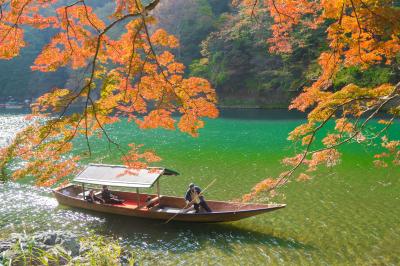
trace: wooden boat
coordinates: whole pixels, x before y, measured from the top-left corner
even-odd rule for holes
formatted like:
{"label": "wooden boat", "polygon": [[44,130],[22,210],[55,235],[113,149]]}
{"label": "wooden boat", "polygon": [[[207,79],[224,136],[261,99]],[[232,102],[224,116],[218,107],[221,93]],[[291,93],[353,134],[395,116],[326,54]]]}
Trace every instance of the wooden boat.
{"label": "wooden boat", "polygon": [[[85,209],[101,212],[114,214],[169,221],[200,222],[223,222],[234,221],[283,208],[286,204],[263,204],[232,202],[228,202],[207,200],[207,203],[212,210],[210,213],[204,212],[197,213],[191,208],[187,208],[185,200],[181,197],[177,197],[160,195],[159,178],[164,175],[176,175],[177,173],[171,170],[163,168],[152,168],[142,169],[132,172],[123,166],[91,164],[74,179],[73,181],[82,185],[73,184],[53,190],[55,196],[60,204]],[[88,191],[84,189],[88,187],[93,187],[93,185],[107,185],[113,188],[117,187],[132,188],[136,188],[136,192],[125,192],[112,189],[112,193],[125,201],[121,204],[91,203],[83,199]],[[157,194],[139,193],[139,188],[147,188],[151,187],[156,183],[157,187]]]}

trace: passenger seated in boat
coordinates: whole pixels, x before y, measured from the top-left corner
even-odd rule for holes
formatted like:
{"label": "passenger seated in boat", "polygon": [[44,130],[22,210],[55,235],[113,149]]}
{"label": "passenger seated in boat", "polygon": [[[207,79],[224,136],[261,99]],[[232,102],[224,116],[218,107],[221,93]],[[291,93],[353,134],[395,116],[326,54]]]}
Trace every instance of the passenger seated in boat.
{"label": "passenger seated in boat", "polygon": [[126,201],[118,198],[118,197],[112,194],[111,193],[106,185],[103,185],[103,188],[101,193],[102,199],[103,199],[105,203],[112,204],[121,204]]}
{"label": "passenger seated in boat", "polygon": [[150,209],[155,206],[155,202],[152,202],[152,199],[149,195],[146,199],[146,206],[149,210]]}
{"label": "passenger seated in boat", "polygon": [[194,186],[196,185],[192,183],[189,186],[189,188],[186,193],[185,198],[187,204],[193,203],[194,208],[196,213],[199,213],[200,209],[200,205],[206,212],[212,212],[212,211],[207,204],[205,200],[203,195],[201,194],[201,190],[198,186]]}
{"label": "passenger seated in boat", "polygon": [[85,200],[91,203],[100,202],[100,203],[104,203],[104,200],[101,198],[96,196],[94,192],[94,190],[90,190],[89,193],[89,195],[85,197]]}

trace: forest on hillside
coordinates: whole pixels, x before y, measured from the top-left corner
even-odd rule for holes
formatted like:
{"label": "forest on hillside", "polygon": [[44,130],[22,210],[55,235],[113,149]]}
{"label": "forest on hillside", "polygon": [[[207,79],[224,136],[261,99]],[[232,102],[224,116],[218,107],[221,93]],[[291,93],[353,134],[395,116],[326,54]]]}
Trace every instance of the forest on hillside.
{"label": "forest on hillside", "polygon": [[[296,29],[295,34],[302,44],[296,47],[292,54],[283,54],[269,53],[267,39],[271,36],[270,27],[273,22],[267,11],[251,17],[241,6],[233,6],[231,0],[167,0],[161,2],[159,6],[153,13],[159,25],[153,25],[153,29],[160,26],[180,39],[180,46],[173,51],[179,61],[185,63],[187,76],[199,76],[208,79],[216,89],[220,106],[241,106],[274,108],[287,106],[292,98],[300,93],[303,87],[312,83],[321,72],[317,63],[317,58],[326,47],[326,28],[323,24],[317,31],[301,28]],[[55,87],[73,87],[77,77],[67,68],[63,68],[55,73],[47,73],[31,71],[30,67],[38,54],[53,34],[51,29],[42,30],[28,29],[26,34],[29,40],[27,47],[23,49],[20,56],[9,61],[5,60],[0,61],[0,101],[5,101],[11,97],[21,100],[35,98]],[[386,82],[392,82],[400,77],[399,63],[400,57],[390,65],[377,65],[364,72],[357,67],[347,68],[339,72],[333,80],[332,88],[339,88],[345,84],[353,82],[359,85],[370,87]],[[92,0],[88,1],[95,9],[96,14],[106,19],[106,13],[114,7],[112,3]]]}

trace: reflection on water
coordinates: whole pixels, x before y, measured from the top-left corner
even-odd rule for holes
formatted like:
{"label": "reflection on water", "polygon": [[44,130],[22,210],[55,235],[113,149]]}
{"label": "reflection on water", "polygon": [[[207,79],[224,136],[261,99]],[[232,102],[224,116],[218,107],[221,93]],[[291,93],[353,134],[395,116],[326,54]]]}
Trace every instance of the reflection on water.
{"label": "reflection on water", "polygon": [[52,194],[50,189],[38,188],[29,185],[10,183],[0,184],[0,208],[1,212],[0,225],[0,235],[15,232],[24,232],[44,231],[52,229],[87,230],[92,226],[101,224],[102,219],[91,215],[60,207]]}
{"label": "reflection on water", "polygon": [[21,114],[14,114],[12,113],[4,114],[0,112],[0,147],[4,146],[5,145],[11,141],[15,134],[17,132],[23,129],[26,124],[25,115]]}
{"label": "reflection on water", "polygon": [[[371,162],[374,146],[367,150],[353,145],[344,150],[343,162],[339,167],[319,171],[316,178],[306,183],[293,182],[285,190],[287,207],[282,210],[233,223],[217,224],[205,224],[170,223],[95,213],[59,206],[48,189],[34,187],[28,184],[17,184],[9,183],[0,185],[0,239],[5,238],[12,232],[34,232],[48,230],[67,230],[83,235],[89,232],[118,239],[128,249],[132,251],[137,259],[145,265],[184,265],[188,264],[227,265],[299,264],[304,265],[316,264],[351,265],[355,264],[400,265],[398,250],[400,243],[400,193],[400,168],[375,169]],[[282,170],[279,160],[288,154],[290,146],[286,139],[288,132],[301,122],[302,116],[284,114],[280,111],[250,110],[224,110],[220,119],[208,121],[199,138],[191,138],[176,132],[157,130],[141,132],[134,127],[121,123],[110,128],[115,138],[122,143],[130,142],[132,136],[137,143],[143,143],[159,152],[163,159],[162,164],[178,171],[182,175],[175,177],[167,177],[162,180],[162,194],[183,195],[188,183],[193,181],[204,187],[213,180],[218,180],[207,192],[206,198],[225,199],[238,198],[249,191],[254,184],[267,176],[275,175]],[[4,145],[26,122],[20,114],[0,114],[0,146]],[[93,162],[118,163],[119,153],[98,142],[93,142]],[[392,128],[393,132],[400,130],[397,124]]]}

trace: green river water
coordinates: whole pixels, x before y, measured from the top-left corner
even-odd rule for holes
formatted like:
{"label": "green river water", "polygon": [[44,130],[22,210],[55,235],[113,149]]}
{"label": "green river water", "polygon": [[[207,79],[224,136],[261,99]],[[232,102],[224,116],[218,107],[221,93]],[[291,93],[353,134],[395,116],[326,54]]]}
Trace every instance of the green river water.
{"label": "green river water", "polygon": [[[29,182],[0,184],[0,238],[6,238],[11,232],[32,232],[48,230],[67,230],[77,233],[89,232],[118,239],[120,243],[133,252],[141,265],[345,265],[400,265],[400,169],[393,167],[378,169],[373,166],[372,157],[378,147],[362,147],[352,144],[343,149],[343,159],[340,165],[332,169],[323,169],[318,171],[315,178],[308,182],[292,182],[284,189],[286,208],[233,223],[197,225],[178,223],[165,224],[161,222],[93,213],[59,206],[48,189],[32,187]],[[123,122],[112,127],[113,137],[122,144],[134,140],[156,150],[164,160],[158,164],[179,171],[181,176],[162,178],[161,186],[162,194],[183,195],[188,183],[193,181],[203,188],[216,178],[216,183],[208,189],[206,197],[210,199],[227,200],[240,198],[242,194],[248,193],[253,185],[268,176],[273,176],[284,170],[278,160],[292,154],[291,143],[286,140],[288,132],[303,121],[303,115],[290,114],[282,110],[223,110],[220,118],[208,121],[199,138],[193,138],[177,132],[161,130],[139,131],[134,127]],[[24,123],[22,114],[0,112],[0,146],[4,145]],[[91,162],[118,163],[119,156],[115,149],[110,151],[105,143],[93,141]],[[391,129],[391,134],[398,134],[400,128],[398,124]],[[84,143],[77,142],[78,149],[85,149]]]}

